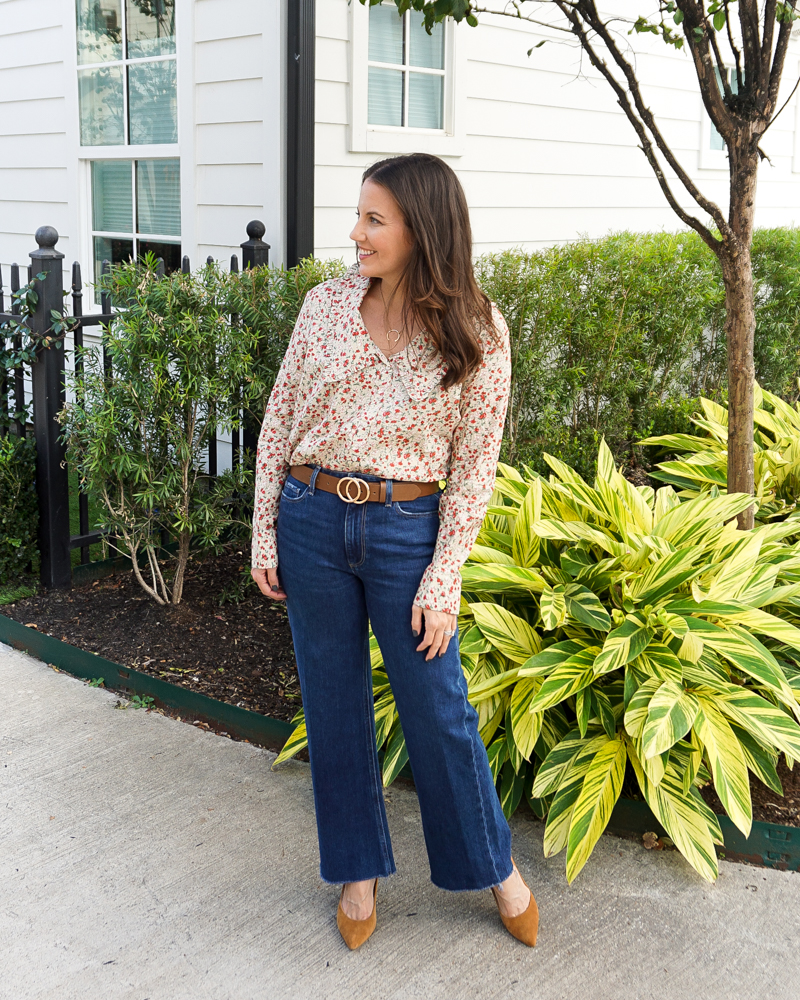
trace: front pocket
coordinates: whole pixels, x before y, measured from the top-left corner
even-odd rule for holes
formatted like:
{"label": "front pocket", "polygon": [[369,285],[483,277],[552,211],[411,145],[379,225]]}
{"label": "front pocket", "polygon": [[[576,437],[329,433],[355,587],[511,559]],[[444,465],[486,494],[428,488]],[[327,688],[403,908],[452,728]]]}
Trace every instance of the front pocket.
{"label": "front pocket", "polygon": [[296,502],[302,499],[308,491],[310,485],[301,482],[289,474],[284,484],[281,494],[281,500],[289,502]]}
{"label": "front pocket", "polygon": [[438,516],[439,510],[439,503],[442,491],[438,490],[433,494],[422,496],[410,501],[395,501],[392,505],[395,510],[400,514],[406,517],[431,517]]}

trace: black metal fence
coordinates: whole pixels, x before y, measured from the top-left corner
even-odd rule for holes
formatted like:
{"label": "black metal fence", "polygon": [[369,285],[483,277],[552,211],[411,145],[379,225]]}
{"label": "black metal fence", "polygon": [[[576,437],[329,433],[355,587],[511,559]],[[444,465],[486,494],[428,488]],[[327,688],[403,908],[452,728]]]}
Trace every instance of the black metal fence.
{"label": "black metal fence", "polygon": [[[44,588],[69,587],[72,581],[71,550],[80,549],[81,564],[90,562],[90,546],[102,540],[102,532],[89,530],[88,497],[78,492],[78,534],[70,533],[70,483],[58,415],[66,402],[65,377],[67,351],[62,337],[58,347],[55,341],[37,351],[36,361],[29,365],[32,394],[32,426],[37,452],[36,481],[39,509],[40,578]],[[46,337],[52,328],[54,314],[64,314],[63,254],[55,249],[59,234],[52,226],[39,227],[34,237],[39,247],[30,253],[31,263],[23,270],[27,284],[32,284],[37,296],[37,303],[25,323],[34,339]],[[22,362],[12,369],[0,371],[0,432],[25,436],[29,431],[24,418],[16,415],[26,413],[25,366]],[[75,348],[84,347],[84,329],[98,326],[102,335],[114,316],[107,294],[101,294],[100,313],[83,313],[83,285],[80,263],[72,263],[72,315],[64,317],[72,333]],[[2,325],[20,323],[20,266],[14,262],[10,269],[10,299],[8,312],[0,267],[0,352],[5,352],[7,343],[18,354],[23,346],[20,327]],[[264,242],[265,226],[255,219],[246,226],[248,239],[241,244],[243,269],[269,264],[269,245]],[[258,431],[245,421],[241,434],[237,428],[232,433],[232,463],[237,465],[242,447],[255,451]],[[217,441],[213,434],[207,453],[208,474],[217,475]],[[76,374],[81,372],[80,351],[73,352]],[[231,255],[230,270],[239,271],[238,254]],[[188,273],[191,266],[189,256],[182,257],[182,271]],[[103,347],[103,361],[106,372],[110,372],[110,358]],[[106,260],[101,267],[105,273],[110,265]],[[164,274],[162,260],[158,268]]]}

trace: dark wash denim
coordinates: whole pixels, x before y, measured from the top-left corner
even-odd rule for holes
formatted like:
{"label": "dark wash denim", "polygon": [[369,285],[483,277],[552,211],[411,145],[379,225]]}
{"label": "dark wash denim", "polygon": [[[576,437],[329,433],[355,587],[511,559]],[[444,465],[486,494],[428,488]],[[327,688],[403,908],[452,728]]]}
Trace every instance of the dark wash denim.
{"label": "dark wash denim", "polygon": [[[425,660],[428,649],[416,650],[424,635],[414,636],[411,626],[412,604],[424,570],[432,558],[439,526],[438,508],[441,491],[407,502],[392,502],[389,482],[386,502],[347,503],[334,494],[314,488],[320,466],[315,464],[309,485],[288,474],[282,492],[277,523],[278,577],[284,590],[297,661],[307,728],[323,881],[334,883],[355,882],[395,872],[376,747],[368,631],[370,623],[379,645],[397,705],[417,792],[433,884],[452,891],[481,890],[504,881],[512,873],[510,828],[502,812],[462,670],[456,631],[444,655]],[[378,476],[355,473],[365,480],[378,481]],[[340,477],[349,473],[325,469],[328,474]]]}

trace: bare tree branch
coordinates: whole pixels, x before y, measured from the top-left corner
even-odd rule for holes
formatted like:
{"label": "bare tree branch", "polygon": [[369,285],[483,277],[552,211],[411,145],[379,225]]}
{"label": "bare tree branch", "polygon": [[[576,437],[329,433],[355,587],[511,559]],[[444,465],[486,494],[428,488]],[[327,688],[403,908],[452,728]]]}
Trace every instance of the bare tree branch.
{"label": "bare tree branch", "polygon": [[[631,105],[627,92],[595,49],[581,21],[581,16],[586,20],[585,12],[571,9],[571,5],[560,0],[555,0],[556,4],[572,25],[575,33],[593,65],[604,77],[617,95],[618,103],[635,129],[640,140],[642,149],[671,208],[686,225],[695,230],[709,247],[716,252],[720,243],[706,226],[682,207],[677,200],[659,162],[648,133],[648,128],[662,153],[667,149],[670,157],[674,158],[654,125],[651,113],[645,109],[650,121],[645,124],[638,84],[629,66],[606,30],[604,35],[594,29],[609,49],[616,50],[615,61],[623,63],[629,72],[628,82],[630,91],[637,105],[638,115]],[[678,168],[697,194],[689,192],[697,203],[713,217],[722,230],[729,230],[727,223],[718,207],[704,198],[678,164]]]}
{"label": "bare tree branch", "polygon": [[742,35],[745,72],[754,81],[758,79],[760,75],[759,13],[757,0],[739,0],[739,18]]}
{"label": "bare tree branch", "polygon": [[741,64],[741,54],[739,49],[735,43],[731,26],[731,19],[729,7],[729,0],[724,0],[725,4],[726,22],[726,26],[729,43],[735,62],[737,78],[737,92],[743,89],[743,76]]}
{"label": "bare tree branch", "polygon": [[[690,0],[677,0],[678,6],[684,13],[683,29],[689,51],[694,63],[704,107],[713,123],[724,139],[728,140],[734,126],[732,116],[723,98],[711,58],[709,37],[716,34],[706,23],[705,12],[702,5]],[[732,94],[723,62],[720,68],[720,74],[725,90],[725,96],[730,99]],[[695,34],[695,29],[702,31],[702,36],[698,38]]]}
{"label": "bare tree branch", "polygon": [[787,106],[798,89],[800,85],[800,78],[799,78],[786,100],[781,107],[772,117],[762,132],[762,136],[770,127]]}
{"label": "bare tree branch", "polygon": [[772,56],[776,8],[777,0],[766,0],[764,11],[764,30],[760,56],[761,62],[758,84],[759,93],[763,92],[765,98],[766,98],[769,85]]}
{"label": "bare tree branch", "polygon": [[[704,196],[684,169],[663,137],[651,111],[644,104],[639,83],[631,66],[622,54],[602,21],[593,0],[577,0],[574,11],[567,11],[563,0],[553,0],[572,22],[576,31],[588,51],[592,46],[588,36],[580,24],[581,17],[601,39],[615,62],[624,75],[640,121],[652,136],[658,149],[683,186],[698,206],[713,218],[723,236],[733,236],[732,231],[719,207]],[[603,61],[594,52],[597,67],[620,95],[624,90]],[[713,242],[708,245],[714,247],[718,243],[703,224],[695,219],[691,222],[678,213],[683,220],[702,235],[701,229],[705,231]],[[628,114],[629,118],[636,128],[635,116]]]}
{"label": "bare tree branch", "polygon": [[[768,85],[769,115],[777,103],[779,89],[793,24],[792,19],[785,19],[781,22]],[[788,0],[788,5],[794,13],[797,0]],[[770,122],[774,121],[775,115]]]}

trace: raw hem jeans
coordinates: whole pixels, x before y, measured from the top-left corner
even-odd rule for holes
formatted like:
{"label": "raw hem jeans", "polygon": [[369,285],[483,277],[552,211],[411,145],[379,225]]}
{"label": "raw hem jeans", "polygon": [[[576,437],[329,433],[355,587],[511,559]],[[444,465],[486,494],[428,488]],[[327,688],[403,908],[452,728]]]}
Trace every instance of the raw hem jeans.
{"label": "raw hem jeans", "polygon": [[[412,604],[424,570],[432,558],[438,531],[439,492],[408,502],[392,502],[389,485],[386,502],[347,503],[334,494],[314,488],[320,466],[316,465],[309,485],[288,474],[283,488],[277,523],[278,575],[285,594],[298,667],[307,728],[323,881],[334,883],[354,882],[392,874],[395,868],[385,810],[376,743],[368,630],[370,623],[378,642],[397,705],[418,796],[432,882],[451,891],[480,890],[503,882],[512,873],[509,827],[501,809],[460,662],[457,631],[443,656],[426,661],[428,649],[416,650],[424,635],[414,636],[411,627]],[[376,482],[380,477],[357,473],[361,478]],[[323,469],[339,478],[349,473]]]}

